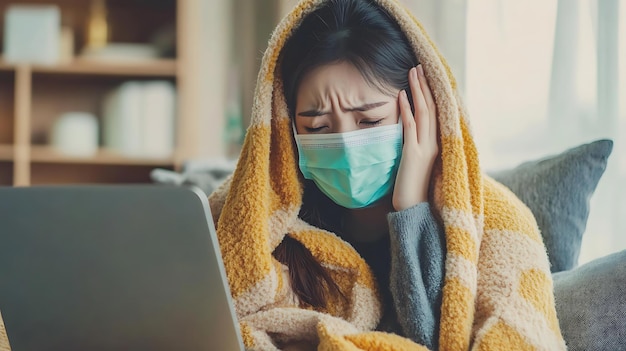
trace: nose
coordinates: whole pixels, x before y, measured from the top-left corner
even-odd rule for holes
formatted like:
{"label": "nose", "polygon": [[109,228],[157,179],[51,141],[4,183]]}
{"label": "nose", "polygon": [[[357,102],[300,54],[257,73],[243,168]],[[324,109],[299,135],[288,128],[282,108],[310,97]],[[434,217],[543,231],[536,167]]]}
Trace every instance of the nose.
{"label": "nose", "polygon": [[335,133],[344,133],[356,130],[358,127],[356,124],[354,117],[351,113],[346,113],[342,111],[336,111],[333,115],[333,120],[334,118],[332,132]]}

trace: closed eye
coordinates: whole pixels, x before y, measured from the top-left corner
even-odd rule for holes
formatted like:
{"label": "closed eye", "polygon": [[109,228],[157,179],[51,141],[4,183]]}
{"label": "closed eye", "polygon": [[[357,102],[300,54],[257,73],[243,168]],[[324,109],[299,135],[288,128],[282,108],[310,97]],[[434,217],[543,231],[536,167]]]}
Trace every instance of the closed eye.
{"label": "closed eye", "polygon": [[359,123],[364,124],[370,126],[372,126],[380,124],[384,119],[385,118],[380,118],[382,119],[374,120],[363,120]]}
{"label": "closed eye", "polygon": [[326,128],[326,126],[322,126],[320,127],[313,128],[311,127],[304,127],[306,131],[310,133],[314,133],[319,132],[325,128]]}

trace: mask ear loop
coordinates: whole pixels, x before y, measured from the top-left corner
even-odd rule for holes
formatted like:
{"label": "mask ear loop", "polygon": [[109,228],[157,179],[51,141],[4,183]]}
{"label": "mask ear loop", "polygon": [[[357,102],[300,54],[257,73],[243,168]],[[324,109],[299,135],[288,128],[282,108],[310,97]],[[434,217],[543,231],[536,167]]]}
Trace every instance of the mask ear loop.
{"label": "mask ear loop", "polygon": [[292,120],[292,127],[293,135],[293,139],[295,143],[298,154],[298,158],[300,159],[302,150],[301,151],[301,147],[299,139],[299,134],[298,134],[296,129],[295,120]]}
{"label": "mask ear loop", "polygon": [[302,156],[302,152],[299,140],[298,139],[298,134],[296,129],[295,120],[296,119],[292,119],[292,125],[293,137],[296,148],[298,159],[297,161],[299,170],[303,173],[302,168],[303,166],[301,162]]}

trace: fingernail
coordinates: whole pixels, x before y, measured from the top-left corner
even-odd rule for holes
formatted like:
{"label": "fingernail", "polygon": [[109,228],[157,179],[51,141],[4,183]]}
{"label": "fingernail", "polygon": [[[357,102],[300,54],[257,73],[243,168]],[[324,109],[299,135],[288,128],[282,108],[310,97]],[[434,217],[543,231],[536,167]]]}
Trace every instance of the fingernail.
{"label": "fingernail", "polygon": [[416,77],[417,79],[417,75],[418,75],[416,67],[414,67],[411,69],[411,73],[415,79]]}
{"label": "fingernail", "polygon": [[419,75],[424,76],[424,72],[423,67],[421,64],[419,64],[417,70],[419,74]]}

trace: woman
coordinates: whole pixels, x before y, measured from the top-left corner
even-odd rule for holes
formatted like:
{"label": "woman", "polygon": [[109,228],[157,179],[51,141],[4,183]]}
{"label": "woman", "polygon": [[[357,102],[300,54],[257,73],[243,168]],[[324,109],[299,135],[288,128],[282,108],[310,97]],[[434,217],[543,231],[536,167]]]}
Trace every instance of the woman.
{"label": "woman", "polygon": [[273,34],[259,74],[252,119],[235,174],[210,197],[231,290],[247,349],[279,349],[304,342],[322,349],[537,349],[546,350],[565,349],[556,318],[548,260],[535,223],[529,211],[507,190],[482,174],[453,76],[417,22],[393,0],[304,0],[286,17]]}
{"label": "woman", "polygon": [[[404,34],[380,7],[365,1],[334,1],[306,17],[285,45],[281,55],[281,70],[289,115],[295,126],[295,139],[299,152],[299,166],[306,179],[303,202],[299,216],[311,224],[338,234],[355,247],[374,271],[384,297],[386,315],[380,329],[397,330],[390,323],[400,322],[406,335],[421,344],[436,349],[445,246],[442,232],[432,214],[428,202],[428,191],[432,167],[438,151],[436,136],[436,108],[424,74]],[[293,271],[307,277],[312,283],[303,285],[298,277],[292,278],[292,287],[301,300],[312,306],[323,307],[324,286],[334,286],[326,275]],[[275,250],[274,255],[289,268],[308,255],[290,255],[286,253],[302,248],[297,241],[287,238]],[[404,308],[412,304],[406,299],[418,299],[420,309]],[[376,142],[377,133],[394,139]],[[307,267],[319,265],[314,259],[300,265]],[[338,144],[336,149],[328,149],[332,144]],[[395,305],[399,318],[393,315]],[[315,147],[325,142],[326,148]],[[407,96],[412,96],[413,107]],[[346,144],[346,134],[351,140]]]}

